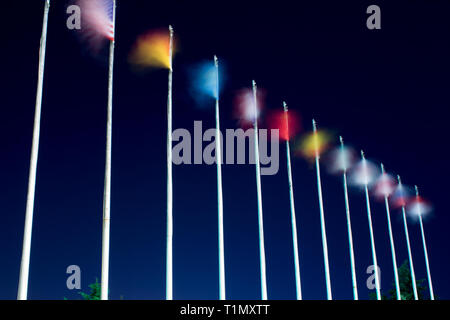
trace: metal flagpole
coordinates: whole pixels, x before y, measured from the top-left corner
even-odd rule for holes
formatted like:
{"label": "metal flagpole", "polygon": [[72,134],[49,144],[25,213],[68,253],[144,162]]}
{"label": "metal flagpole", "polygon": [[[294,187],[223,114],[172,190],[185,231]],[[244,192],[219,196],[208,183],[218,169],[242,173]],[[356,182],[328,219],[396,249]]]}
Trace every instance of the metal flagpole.
{"label": "metal flagpole", "polygon": [[302,300],[301,283],[300,274],[298,245],[297,228],[295,208],[294,199],[293,184],[291,164],[290,149],[290,144],[288,113],[288,108],[287,103],[283,102],[284,111],[285,115],[285,123],[287,132],[286,147],[287,164],[288,176],[289,189],[290,201],[291,217],[292,231],[293,242],[294,258],[295,274],[296,284],[296,292],[297,300]]}
{"label": "metal flagpole", "polygon": [[[103,213],[102,248],[101,294],[101,300],[108,300],[109,280],[109,262],[110,240],[110,215],[111,193],[111,167],[112,133],[112,114],[113,92],[113,76],[114,56],[115,40],[110,41],[109,61],[108,92],[107,128],[106,149],[105,177],[104,190]],[[116,1],[114,0],[113,3],[113,28],[115,28],[115,21]]]}
{"label": "metal flagpole", "polygon": [[219,98],[219,67],[218,60],[216,56],[214,56],[214,59],[216,71],[216,104],[215,108],[216,126],[216,155],[217,177],[217,187],[218,195],[217,193],[218,205],[218,232],[219,254],[219,300],[226,300],[225,279],[225,269],[224,246],[224,237],[223,214],[223,204],[222,181],[222,171],[221,167],[222,163],[222,148],[220,128]]}
{"label": "metal flagpole", "polygon": [[[386,210],[388,225],[389,236],[390,240],[391,250],[393,265],[395,281],[396,291],[397,300],[402,300],[401,298],[401,294],[399,281],[397,264],[395,248],[393,234],[391,223],[390,214],[390,210],[388,198],[389,197],[385,192],[384,197]],[[385,169],[383,164],[381,164],[382,176],[382,178],[385,174]]]}
{"label": "metal flagpole", "polygon": [[256,175],[257,190],[258,210],[259,237],[260,257],[261,286],[262,300],[267,300],[267,293],[266,270],[266,263],[265,254],[264,239],[263,216],[262,200],[261,183],[260,163],[259,152],[258,122],[257,92],[257,86],[254,80],[252,84],[253,89],[254,107],[254,143],[255,153]]}
{"label": "metal flagpole", "polygon": [[[366,203],[368,219],[370,234],[372,253],[374,268],[375,275],[376,289],[377,300],[381,300],[380,281],[378,270],[378,266],[376,252],[374,237],[372,222],[370,202],[369,194],[368,189],[368,177],[366,176],[365,177],[364,185],[365,189]],[[367,164],[364,153],[365,152],[361,151],[361,155],[362,157],[364,174],[367,175]]]}
{"label": "metal flagpole", "polygon": [[173,67],[172,63],[173,55],[173,30],[172,26],[169,26],[169,34],[170,38],[169,43],[169,53],[170,65],[168,79],[168,89],[167,112],[168,121],[167,138],[167,224],[166,267],[166,300],[173,300],[173,227],[173,217],[172,170],[172,87]]}
{"label": "metal flagpole", "polygon": [[325,275],[327,291],[327,299],[332,301],[332,296],[329,266],[328,251],[325,222],[323,202],[322,190],[320,170],[319,156],[317,130],[317,126],[315,121],[313,118],[314,145],[315,143],[315,158],[317,179],[317,183],[319,202],[320,215],[321,227],[322,239],[324,259]]}
{"label": "metal flagpole", "polygon": [[[415,300],[418,300],[418,296],[416,280],[413,262],[412,257],[409,235],[407,223],[406,214],[405,204],[403,202],[402,207],[402,212],[404,227],[407,245],[408,253],[410,268],[412,283],[413,291]],[[399,188],[403,188],[401,180],[399,175],[398,178]]]}
{"label": "metal flagpole", "polygon": [[[349,244],[350,259],[351,265],[352,280],[353,292],[354,300],[358,300],[358,293],[356,276],[355,265],[354,251],[353,244],[353,237],[351,224],[351,220],[349,204],[348,190],[347,177],[347,171],[348,169],[344,159],[342,158],[343,162],[343,181],[344,187],[345,203],[346,211],[347,225]],[[340,137],[341,150],[341,154],[344,158],[344,142],[342,137]]]}
{"label": "metal flagpole", "polygon": [[[429,283],[430,299],[434,301],[434,294],[430,271],[428,255],[426,243],[424,230],[423,225],[421,208],[420,207],[420,203],[418,203],[419,207],[419,219],[421,231],[423,246],[426,265],[427,271],[428,285]],[[419,199],[419,193],[418,188],[419,187],[415,186],[416,196],[417,202]]]}
{"label": "metal flagpole", "polygon": [[40,129],[41,107],[42,103],[43,85],[45,59],[47,34],[48,16],[50,4],[50,0],[46,0],[44,10],[42,33],[40,42],[39,61],[38,78],[36,99],[34,125],[30,164],[28,188],[26,209],[23,244],[18,290],[17,299],[20,300],[26,300],[27,298],[29,273],[31,246],[32,227],[34,206],[36,179],[39,144]]}

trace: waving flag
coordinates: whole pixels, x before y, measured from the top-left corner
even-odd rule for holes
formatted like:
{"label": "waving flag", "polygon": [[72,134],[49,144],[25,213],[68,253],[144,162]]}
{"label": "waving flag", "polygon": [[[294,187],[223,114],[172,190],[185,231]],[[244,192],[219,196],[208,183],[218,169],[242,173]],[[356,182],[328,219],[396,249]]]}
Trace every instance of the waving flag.
{"label": "waving flag", "polygon": [[392,195],[391,200],[393,205],[397,208],[404,207],[409,203],[411,196],[411,189],[401,184],[398,184],[397,187]]}
{"label": "waving flag", "polygon": [[430,203],[418,195],[407,205],[407,212],[414,216],[421,216],[428,213],[432,211],[432,207]]}
{"label": "waving flag", "polygon": [[86,24],[86,26],[89,30],[89,32],[93,32],[102,37],[114,41],[114,21],[113,17],[114,5],[114,0],[79,0],[78,4],[81,9],[83,19]]}
{"label": "waving flag", "polygon": [[170,53],[170,41],[172,41],[172,51],[174,51],[173,39],[171,40],[166,31],[151,31],[139,36],[133,48],[129,57],[129,61],[135,66],[145,68],[157,68],[170,69],[172,56],[174,52]]}
{"label": "waving flag", "polygon": [[292,138],[299,132],[301,128],[300,123],[301,123],[299,114],[295,110],[283,111],[279,110],[269,112],[267,119],[269,129],[279,129],[279,137],[284,141],[288,141]]}
{"label": "waving flag", "polygon": [[383,172],[375,182],[374,191],[375,196],[380,199],[384,199],[384,197],[388,197],[393,194],[396,188],[396,182],[394,178],[390,175],[384,172]]}

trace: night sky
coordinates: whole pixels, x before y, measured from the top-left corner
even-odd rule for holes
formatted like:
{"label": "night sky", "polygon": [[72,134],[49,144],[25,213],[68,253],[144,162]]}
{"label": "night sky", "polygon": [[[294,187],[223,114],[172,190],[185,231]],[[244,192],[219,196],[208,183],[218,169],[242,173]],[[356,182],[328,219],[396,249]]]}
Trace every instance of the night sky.
{"label": "night sky", "polygon": [[[173,128],[186,128],[193,133],[193,121],[202,119],[204,129],[215,127],[213,101],[210,108],[199,109],[190,92],[189,67],[218,55],[227,73],[221,103],[221,130],[239,126],[233,116],[233,101],[237,91],[250,86],[253,79],[266,91],[266,110],[280,109],[283,99],[301,115],[304,132],[310,130],[313,116],[321,128],[332,130],[357,149],[364,149],[369,160],[383,162],[390,173],[400,174],[405,185],[417,185],[435,209],[424,221],[435,293],[440,299],[450,299],[448,209],[448,109],[450,105],[449,1],[314,1],[265,2],[125,1],[118,0],[114,84],[111,224],[110,299],[165,299],[167,69],[140,74],[133,71],[127,59],[137,36],[148,30],[174,26],[179,51],[174,59]],[[105,153],[107,86],[107,51],[93,56],[75,31],[66,29],[68,1],[55,0],[50,9],[28,297],[32,299],[81,299],[77,292],[66,289],[67,266],[79,265],[82,277],[82,291],[88,291],[88,284],[100,279],[102,211]],[[0,299],[16,299],[21,255],[36,91],[39,46],[44,1],[8,1],[2,5],[1,29],[0,126]],[[216,166],[201,165],[174,166],[174,299],[218,299]],[[227,299],[260,299],[258,234],[255,169],[253,165],[223,165],[225,244]],[[280,169],[278,175],[262,177],[269,299],[295,299],[295,288],[285,150],[280,144]],[[302,287],[304,299],[326,299],[326,295],[315,170],[312,163],[297,157],[292,161],[298,228]],[[342,179],[322,172],[333,297],[337,299],[352,299],[352,289]],[[359,296],[368,300],[366,269],[372,262],[364,193],[352,189],[350,196]],[[372,200],[372,212],[383,293],[391,289],[394,280],[384,204]],[[427,278],[419,226],[411,220],[409,229],[417,279]],[[398,264],[407,259],[406,243],[399,210],[391,210]],[[366,8],[373,3],[381,6],[382,30],[368,30]]]}

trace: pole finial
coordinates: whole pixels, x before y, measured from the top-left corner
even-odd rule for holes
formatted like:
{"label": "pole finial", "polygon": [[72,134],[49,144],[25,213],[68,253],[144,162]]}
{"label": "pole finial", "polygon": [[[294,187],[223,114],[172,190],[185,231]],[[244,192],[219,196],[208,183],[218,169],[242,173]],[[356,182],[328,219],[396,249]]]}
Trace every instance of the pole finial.
{"label": "pole finial", "polygon": [[172,25],[169,25],[169,30],[171,37],[173,34],[173,30],[174,32]]}
{"label": "pole finial", "polygon": [[285,101],[283,101],[283,108],[286,113],[288,111],[288,107]]}
{"label": "pole finial", "polygon": [[415,187],[416,197],[420,197],[419,196],[418,186],[416,184]]}
{"label": "pole finial", "polygon": [[316,119],[312,119],[313,129],[315,131],[317,131],[317,124],[315,120]]}
{"label": "pole finial", "polygon": [[341,145],[343,146],[344,145],[344,141],[342,136],[339,136],[339,140]]}
{"label": "pole finial", "polygon": [[216,68],[218,65],[218,59],[216,55],[214,55],[214,61]]}
{"label": "pole finial", "polygon": [[402,185],[402,181],[401,180],[400,175],[397,175],[397,179],[400,186]]}
{"label": "pole finial", "polygon": [[385,172],[384,164],[382,163],[380,164],[383,175]]}
{"label": "pole finial", "polygon": [[254,80],[252,80],[252,87],[255,88],[256,88],[256,81]]}
{"label": "pole finial", "polygon": [[365,154],[363,150],[361,150],[361,156],[364,161],[365,159]]}

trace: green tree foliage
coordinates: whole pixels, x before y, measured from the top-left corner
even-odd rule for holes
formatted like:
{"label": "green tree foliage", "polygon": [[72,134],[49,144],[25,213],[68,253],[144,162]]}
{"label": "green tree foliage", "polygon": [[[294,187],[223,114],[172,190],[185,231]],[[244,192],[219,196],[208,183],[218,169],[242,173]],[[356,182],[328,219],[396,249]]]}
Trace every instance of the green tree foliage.
{"label": "green tree foliage", "polygon": [[[399,283],[400,287],[401,296],[402,300],[414,300],[414,294],[412,282],[411,273],[409,267],[409,263],[406,259],[398,270]],[[416,280],[417,291],[418,293],[418,298],[423,301],[424,298],[424,293],[426,289],[424,284],[424,279]],[[388,294],[382,294],[382,300],[397,300],[396,289],[395,283],[392,284],[392,289],[389,290]],[[376,300],[376,295],[374,292],[369,295],[371,300]]]}
{"label": "green tree foliage", "polygon": [[82,296],[83,300],[100,300],[101,288],[101,284],[99,283],[97,277],[95,283],[89,285],[89,287],[91,291],[90,293],[79,292],[80,295]]}

